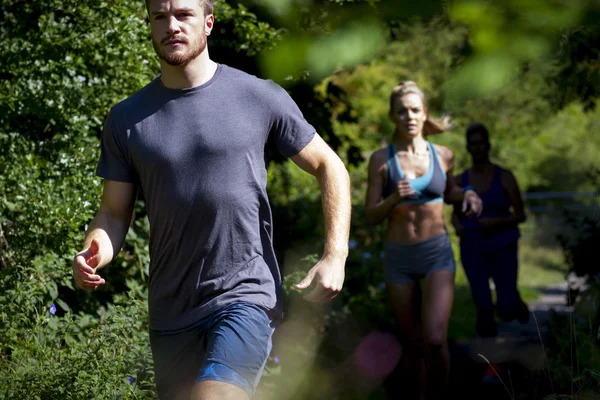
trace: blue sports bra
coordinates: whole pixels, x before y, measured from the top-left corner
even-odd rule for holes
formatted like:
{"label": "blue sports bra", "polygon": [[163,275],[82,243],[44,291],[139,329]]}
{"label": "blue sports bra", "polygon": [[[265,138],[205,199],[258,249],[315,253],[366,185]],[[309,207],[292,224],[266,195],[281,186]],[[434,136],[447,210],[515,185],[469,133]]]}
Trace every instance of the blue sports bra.
{"label": "blue sports bra", "polygon": [[[424,175],[413,179],[408,179],[410,185],[416,194],[398,203],[398,205],[405,204],[412,204],[430,202],[442,202],[446,186],[446,174],[441,165],[436,149],[428,140],[427,144],[430,156],[430,164],[428,172]],[[395,146],[391,143],[388,147],[387,170],[387,178],[383,190],[383,198],[387,197],[396,191],[397,183],[405,177],[402,171],[398,160]]]}

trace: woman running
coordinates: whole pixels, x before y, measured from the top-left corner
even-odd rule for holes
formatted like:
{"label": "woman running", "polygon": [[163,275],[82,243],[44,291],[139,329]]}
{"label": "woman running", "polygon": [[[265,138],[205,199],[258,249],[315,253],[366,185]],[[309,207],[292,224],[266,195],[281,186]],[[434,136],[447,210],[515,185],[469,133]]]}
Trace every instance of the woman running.
{"label": "woman running", "polygon": [[[477,310],[476,332],[482,337],[492,337],[497,335],[497,326],[495,320],[495,309],[502,320],[510,321],[516,318],[521,324],[529,321],[529,311],[527,306],[521,299],[517,288],[518,266],[518,242],[520,235],[518,225],[526,221],[526,216],[520,190],[514,175],[511,171],[491,162],[489,155],[491,147],[487,128],[483,124],[475,123],[469,126],[466,131],[467,149],[472,159],[472,166],[456,178],[457,183],[464,188],[473,187],[482,198],[483,206],[480,218],[467,218],[458,207],[454,210],[452,221],[460,241],[461,261],[470,285],[472,294]],[[494,307],[489,281],[490,277],[494,280],[496,296],[496,307]]]}
{"label": "woman running", "polygon": [[403,350],[402,365],[406,379],[406,398],[442,399],[445,395],[449,374],[449,361],[447,334],[454,293],[455,260],[443,216],[444,203],[460,204],[462,211],[469,217],[477,216],[481,209],[481,200],[474,190],[462,190],[452,178],[454,155],[449,148],[433,144],[426,140],[425,135],[443,132],[452,128],[447,118],[434,120],[429,113],[422,90],[413,81],[405,81],[393,89],[390,100],[390,117],[395,127],[389,146],[374,152],[369,160],[368,183],[366,199],[366,221],[375,224],[388,220],[384,246],[385,277],[392,308],[399,326],[399,334]]}

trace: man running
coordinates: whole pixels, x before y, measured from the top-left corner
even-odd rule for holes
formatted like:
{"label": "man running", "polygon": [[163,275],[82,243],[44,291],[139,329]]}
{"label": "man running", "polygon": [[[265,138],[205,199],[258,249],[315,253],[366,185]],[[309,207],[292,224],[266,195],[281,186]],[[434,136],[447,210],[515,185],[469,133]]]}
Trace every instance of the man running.
{"label": "man running", "polygon": [[103,129],[97,175],[104,178],[103,193],[99,209],[87,232],[82,251],[74,257],[73,274],[78,288],[93,290],[106,283],[97,270],[110,262],[121,247],[128,229],[137,192],[143,192],[150,224],[150,257],[149,304],[150,338],[155,367],[157,391],[161,399],[249,399],[255,391],[271,348],[272,323],[281,313],[281,279],[272,244],[272,218],[266,190],[267,176],[266,149],[272,146],[318,180],[321,190],[326,232],[324,254],[296,288],[306,289],[314,282],[314,289],[304,297],[320,303],[332,299],[342,289],[350,223],[350,189],[348,173],[342,162],[305,119],[291,97],[278,85],[210,60],[206,41],[214,25],[212,0],[146,0],[153,44],[160,61],[161,75],[139,91],[111,108]]}

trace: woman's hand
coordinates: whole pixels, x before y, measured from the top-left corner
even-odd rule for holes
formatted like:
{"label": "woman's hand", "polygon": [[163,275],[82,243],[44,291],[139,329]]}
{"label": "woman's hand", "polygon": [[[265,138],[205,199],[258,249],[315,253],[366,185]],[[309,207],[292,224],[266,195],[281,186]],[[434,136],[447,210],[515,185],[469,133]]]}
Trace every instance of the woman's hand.
{"label": "woman's hand", "polygon": [[398,203],[416,194],[415,190],[412,188],[409,182],[407,177],[405,176],[402,180],[398,181],[395,194],[397,199]]}
{"label": "woman's hand", "polygon": [[462,211],[466,216],[470,218],[474,216],[479,217],[482,211],[482,201],[481,199],[474,190],[465,190],[464,194],[462,206]]}

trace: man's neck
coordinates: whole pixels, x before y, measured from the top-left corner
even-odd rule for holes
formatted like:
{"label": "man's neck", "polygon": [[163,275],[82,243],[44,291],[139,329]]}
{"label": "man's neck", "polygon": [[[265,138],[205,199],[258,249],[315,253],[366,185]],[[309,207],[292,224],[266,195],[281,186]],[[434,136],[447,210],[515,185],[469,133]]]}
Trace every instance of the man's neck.
{"label": "man's neck", "polygon": [[218,65],[208,57],[207,48],[204,52],[184,66],[172,66],[161,60],[161,81],[165,87],[173,89],[183,89],[197,87],[209,81],[214,75]]}

